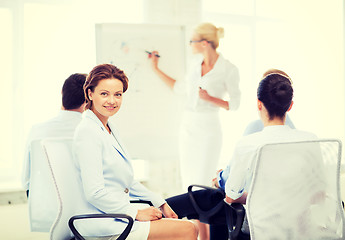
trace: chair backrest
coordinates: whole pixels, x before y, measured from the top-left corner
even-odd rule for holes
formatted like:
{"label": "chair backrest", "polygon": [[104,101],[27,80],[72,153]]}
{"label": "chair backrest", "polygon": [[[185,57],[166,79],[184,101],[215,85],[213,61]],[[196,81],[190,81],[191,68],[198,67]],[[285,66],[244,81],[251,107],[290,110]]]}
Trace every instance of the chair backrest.
{"label": "chair backrest", "polygon": [[319,140],[315,141],[271,144],[265,145],[259,149],[251,186],[247,198],[247,213],[250,230],[251,239],[345,239],[345,221],[340,196],[340,182],[341,141],[335,140]]}
{"label": "chair backrest", "polygon": [[30,145],[30,174],[29,197],[28,202],[30,223],[31,231],[45,232],[49,232],[50,228],[52,225],[57,215],[58,210],[58,206],[57,197],[53,181],[51,175],[49,167],[41,143],[41,139],[32,141]]}
{"label": "chair backrest", "polygon": [[[50,231],[50,240],[66,240],[72,239],[73,235],[68,225],[68,222],[71,217],[77,215],[97,214],[104,213],[99,210],[87,202],[84,194],[81,179],[73,159],[73,150],[72,152],[73,139],[69,138],[54,138],[50,139],[46,139],[42,141],[43,148],[46,155],[57,194],[59,209],[57,217]],[[102,219],[85,220],[76,222],[75,225],[82,236],[102,236],[113,235],[121,233],[128,224],[125,222],[121,222],[120,226],[113,218],[109,219],[102,218]]]}
{"label": "chair backrest", "polygon": [[72,234],[69,229],[68,224],[69,218],[74,215],[75,211],[73,208],[79,205],[75,205],[75,197],[80,190],[78,189],[76,175],[73,164],[72,146],[73,140],[71,139],[45,139],[42,143],[49,165],[51,174],[55,185],[59,207],[59,212],[50,232],[50,239],[53,240],[68,240],[72,238]]}

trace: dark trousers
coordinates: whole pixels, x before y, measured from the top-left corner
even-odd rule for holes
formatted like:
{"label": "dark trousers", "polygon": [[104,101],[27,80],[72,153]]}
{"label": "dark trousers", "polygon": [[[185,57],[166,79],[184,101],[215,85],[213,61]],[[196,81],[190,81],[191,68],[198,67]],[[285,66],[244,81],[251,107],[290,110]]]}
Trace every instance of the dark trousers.
{"label": "dark trousers", "polygon": [[[195,210],[190,200],[188,193],[183,194],[179,195],[166,199],[167,202],[170,206],[180,218],[186,217],[189,219],[199,219],[198,213]],[[204,190],[194,191],[193,195],[197,203],[202,210],[208,210],[212,208],[224,199],[224,191],[218,189],[213,190]],[[224,207],[212,217],[211,217],[209,222],[207,222],[210,226],[210,240],[228,240],[228,231],[226,223],[226,219]]]}

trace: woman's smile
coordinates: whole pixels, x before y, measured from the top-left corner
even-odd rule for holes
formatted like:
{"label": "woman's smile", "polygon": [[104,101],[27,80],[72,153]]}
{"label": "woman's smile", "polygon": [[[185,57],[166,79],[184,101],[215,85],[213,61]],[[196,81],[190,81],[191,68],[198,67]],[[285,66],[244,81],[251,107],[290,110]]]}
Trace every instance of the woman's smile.
{"label": "woman's smile", "polygon": [[116,106],[104,106],[108,111],[112,111],[116,109],[118,107]]}

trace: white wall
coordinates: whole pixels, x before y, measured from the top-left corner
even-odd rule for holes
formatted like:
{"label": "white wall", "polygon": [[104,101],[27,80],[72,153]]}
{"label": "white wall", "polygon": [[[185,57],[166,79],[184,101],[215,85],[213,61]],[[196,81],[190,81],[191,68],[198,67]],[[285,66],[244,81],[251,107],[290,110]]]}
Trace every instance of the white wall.
{"label": "white wall", "polygon": [[13,1],[0,2],[1,16],[0,28],[5,35],[0,38],[0,47],[5,49],[4,54],[0,55],[0,61],[8,72],[2,76],[7,85],[2,85],[6,93],[1,95],[1,99],[5,106],[4,110],[6,114],[2,115],[0,130],[5,135],[1,138],[0,165],[0,189],[20,187],[20,178],[26,137],[32,124],[46,120],[54,116],[59,110],[61,106],[61,90],[64,80],[74,72],[88,73],[96,63],[95,46],[95,22],[116,22],[141,23],[143,18],[141,0],[122,1],[118,0],[83,1],[79,0],[64,1],[56,0],[49,1],[41,0],[17,0]]}
{"label": "white wall", "polygon": [[225,37],[220,44],[220,52],[240,68],[242,96],[241,108],[235,113],[223,113],[223,123],[225,134],[225,144],[229,144],[223,149],[223,163],[227,162],[234,144],[249,122],[257,117],[256,108],[256,88],[263,73],[270,68],[276,68],[286,71],[292,79],[295,92],[294,105],[289,114],[297,128],[313,132],[320,137],[327,137],[338,138],[344,141],[344,74],[343,1],[331,1],[293,0],[289,1],[273,0],[248,0],[239,2],[232,0],[218,0],[212,1],[204,0],[203,21],[209,21],[225,28]]}
{"label": "white wall", "polygon": [[[65,1],[25,0],[8,1],[0,0],[0,24],[3,34],[0,40],[2,79],[2,91],[1,98],[3,112],[0,129],[3,135],[0,146],[0,179],[3,184],[6,179],[19,184],[19,178],[26,136],[32,124],[53,117],[60,107],[60,90],[64,79],[74,72],[88,72],[96,64],[95,47],[94,24],[102,22],[181,24],[187,24],[187,29],[201,21],[210,21],[225,28],[225,37],[221,42],[220,52],[240,68],[243,97],[240,111],[229,113],[222,110],[222,117],[225,134],[222,164],[226,163],[230,155],[235,142],[241,135],[246,123],[256,118],[255,101],[255,89],[262,73],[270,67],[280,68],[288,73],[293,79],[295,90],[295,104],[290,116],[298,128],[312,131],[321,137],[337,137],[344,141],[344,74],[343,1],[277,0],[245,0],[241,1],[229,0],[165,0],[131,0],[127,1],[117,0],[86,1],[76,0]],[[189,54],[189,47],[186,43],[186,50]],[[186,42],[189,38],[187,33]]]}

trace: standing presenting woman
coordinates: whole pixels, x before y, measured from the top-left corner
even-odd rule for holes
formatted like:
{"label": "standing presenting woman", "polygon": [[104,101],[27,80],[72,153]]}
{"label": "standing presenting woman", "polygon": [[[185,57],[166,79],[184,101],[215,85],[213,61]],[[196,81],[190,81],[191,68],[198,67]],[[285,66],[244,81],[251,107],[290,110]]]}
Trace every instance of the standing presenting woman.
{"label": "standing presenting woman", "polygon": [[[208,22],[200,25],[195,29],[190,42],[191,47],[194,54],[200,54],[193,59],[186,77],[186,81],[177,81],[173,79],[160,70],[158,66],[158,52],[154,51],[151,55],[153,71],[169,86],[178,93],[182,92],[186,92],[187,98],[185,110],[181,128],[180,143],[181,174],[183,186],[185,190],[190,184],[199,184],[210,185],[210,180],[214,176],[220,155],[222,140],[222,132],[218,112],[220,108],[235,110],[239,107],[241,94],[239,88],[239,75],[237,67],[232,64],[216,51],[219,44],[219,38],[224,37],[224,32],[223,28],[217,28]],[[228,95],[229,101],[222,100],[225,95]]]}
{"label": "standing presenting woman", "polygon": [[[212,23],[203,23],[195,28],[194,32],[190,41],[193,54],[197,54],[190,64],[185,81],[177,81],[166,74],[158,67],[158,51],[153,51],[150,55],[153,71],[172,89],[177,93],[186,93],[187,99],[184,114],[182,121],[179,143],[180,155],[180,167],[183,189],[187,189],[190,184],[195,184],[210,185],[213,177],[216,172],[217,167],[220,156],[222,143],[222,131],[218,112],[220,108],[228,110],[235,110],[239,107],[241,94],[239,87],[239,75],[237,67],[224,58],[221,54],[216,51],[219,44],[219,39],[224,36],[224,29],[215,27]],[[201,226],[200,231],[200,239],[208,239],[208,236],[203,237],[203,229]],[[227,95],[230,101],[222,100]]]}
{"label": "standing presenting woman", "polygon": [[[138,240],[155,239],[160,240],[181,239],[197,240],[197,228],[192,222],[176,219],[177,215],[172,210],[162,197],[150,191],[137,181],[133,180],[133,171],[130,159],[119,138],[115,128],[108,120],[119,111],[122,101],[122,97],[128,86],[128,79],[122,71],[110,64],[97,65],[89,74],[84,85],[86,101],[86,110],[82,120],[76,130],[74,138],[74,147],[76,166],[79,172],[88,206],[96,212],[103,213],[120,213],[129,215],[136,221],[127,240]],[[111,221],[105,225],[101,225],[102,229],[96,229],[102,235],[110,237],[121,232],[124,223],[117,221]],[[132,198],[151,201],[155,207],[140,209],[130,203],[130,197]],[[86,229],[96,228],[93,224]]]}

